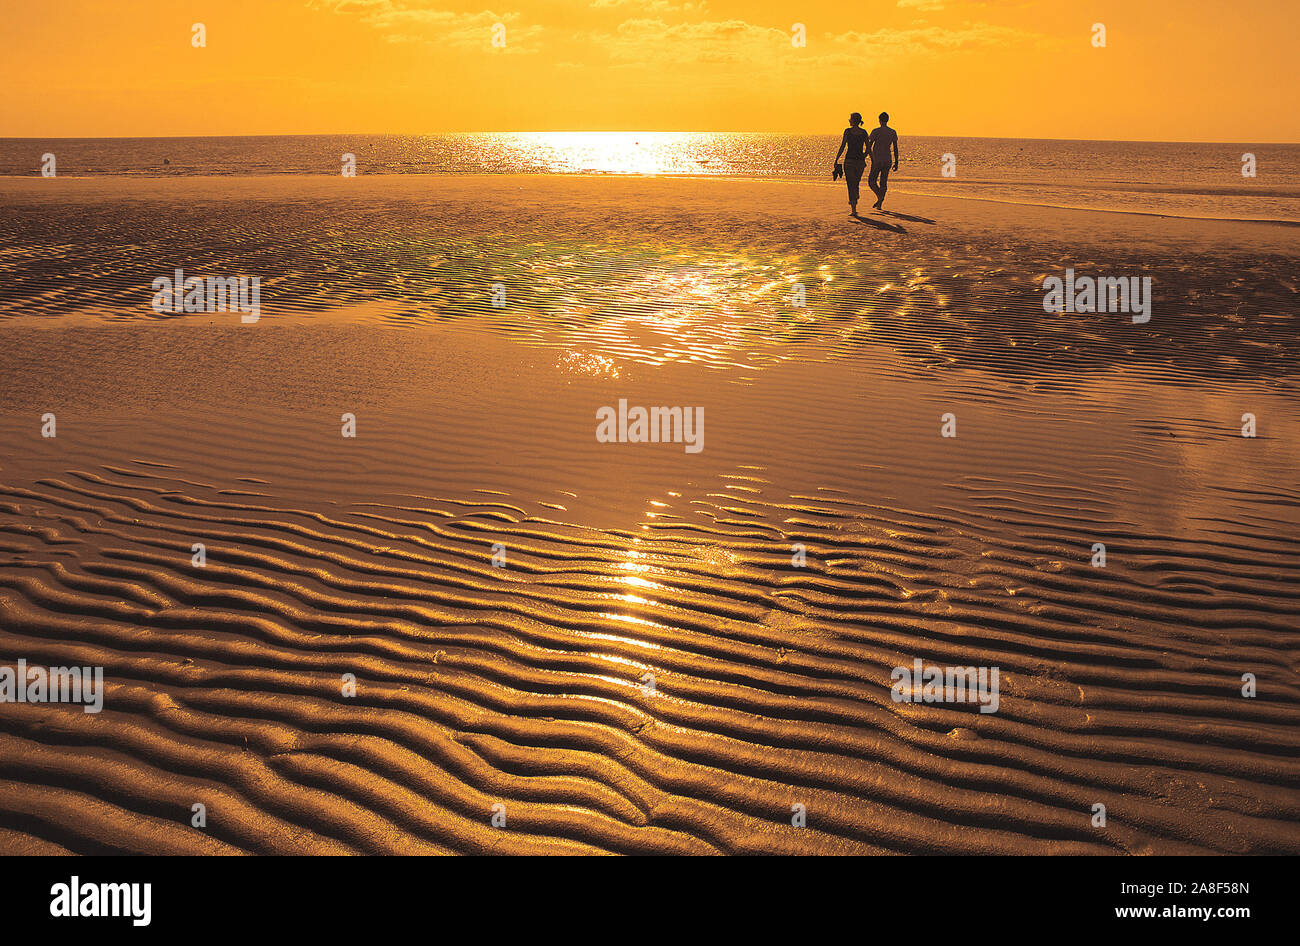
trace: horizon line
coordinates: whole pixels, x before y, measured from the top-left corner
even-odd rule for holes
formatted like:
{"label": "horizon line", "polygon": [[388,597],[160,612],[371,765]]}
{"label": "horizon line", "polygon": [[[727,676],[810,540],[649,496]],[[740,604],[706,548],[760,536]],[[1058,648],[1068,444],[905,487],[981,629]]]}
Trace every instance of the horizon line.
{"label": "horizon line", "polygon": [[[116,141],[137,140],[202,140],[240,138],[377,137],[424,137],[429,138],[466,135],[624,134],[643,134],[647,135],[732,134],[786,136],[834,136],[834,132],[727,130],[666,130],[660,129],[602,130],[552,129],[548,130],[470,130],[427,132],[327,132],[191,135],[96,135],[0,136],[0,141],[51,141],[84,140]],[[966,135],[909,133],[908,138],[965,138],[995,141],[1081,142],[1161,144],[1240,145],[1300,145],[1300,141],[1274,141],[1237,139],[1233,141],[1189,139],[1155,139],[1129,138],[1119,139],[990,135]]]}

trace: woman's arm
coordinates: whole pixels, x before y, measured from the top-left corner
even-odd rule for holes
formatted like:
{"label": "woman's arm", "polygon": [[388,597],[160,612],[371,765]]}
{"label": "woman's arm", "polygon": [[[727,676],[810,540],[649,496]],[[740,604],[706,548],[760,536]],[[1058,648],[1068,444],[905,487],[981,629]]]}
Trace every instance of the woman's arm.
{"label": "woman's arm", "polygon": [[848,133],[847,128],[842,135],[842,137],[839,148],[834,159],[834,163],[838,164],[841,156],[844,152],[847,145]]}

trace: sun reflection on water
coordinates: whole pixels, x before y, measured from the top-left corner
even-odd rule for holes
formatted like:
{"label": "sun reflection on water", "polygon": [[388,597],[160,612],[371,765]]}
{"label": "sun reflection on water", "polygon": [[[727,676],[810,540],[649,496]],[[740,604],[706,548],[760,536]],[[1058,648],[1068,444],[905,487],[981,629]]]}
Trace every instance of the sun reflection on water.
{"label": "sun reflection on water", "polygon": [[734,170],[725,156],[729,148],[719,146],[719,135],[660,132],[542,132],[512,134],[508,145],[513,160],[522,165],[518,170],[545,170],[558,173],[587,173],[643,175],[726,174]]}

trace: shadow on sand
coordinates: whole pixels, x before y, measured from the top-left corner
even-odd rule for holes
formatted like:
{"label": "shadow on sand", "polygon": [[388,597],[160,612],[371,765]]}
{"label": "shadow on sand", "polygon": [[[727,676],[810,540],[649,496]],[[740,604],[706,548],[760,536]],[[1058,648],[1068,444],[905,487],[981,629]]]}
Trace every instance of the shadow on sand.
{"label": "shadow on sand", "polygon": [[936,224],[936,220],[892,211],[879,210],[878,213],[913,222],[923,223],[932,225]]}
{"label": "shadow on sand", "polygon": [[901,225],[893,224],[883,221],[860,216],[851,217],[855,222],[869,226],[876,229],[889,231],[899,233],[905,233],[907,232]]}

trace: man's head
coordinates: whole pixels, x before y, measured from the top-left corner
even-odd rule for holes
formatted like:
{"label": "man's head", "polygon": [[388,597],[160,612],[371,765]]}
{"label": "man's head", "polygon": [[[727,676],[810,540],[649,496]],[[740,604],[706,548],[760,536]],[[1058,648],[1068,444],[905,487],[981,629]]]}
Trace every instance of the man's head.
{"label": "man's head", "polygon": [[853,112],[849,117],[850,125],[857,126],[861,125],[863,120],[861,114],[857,112]]}
{"label": "man's head", "polygon": [[879,114],[879,121],[881,126],[887,125],[889,120],[889,116],[887,112],[883,112]]}

